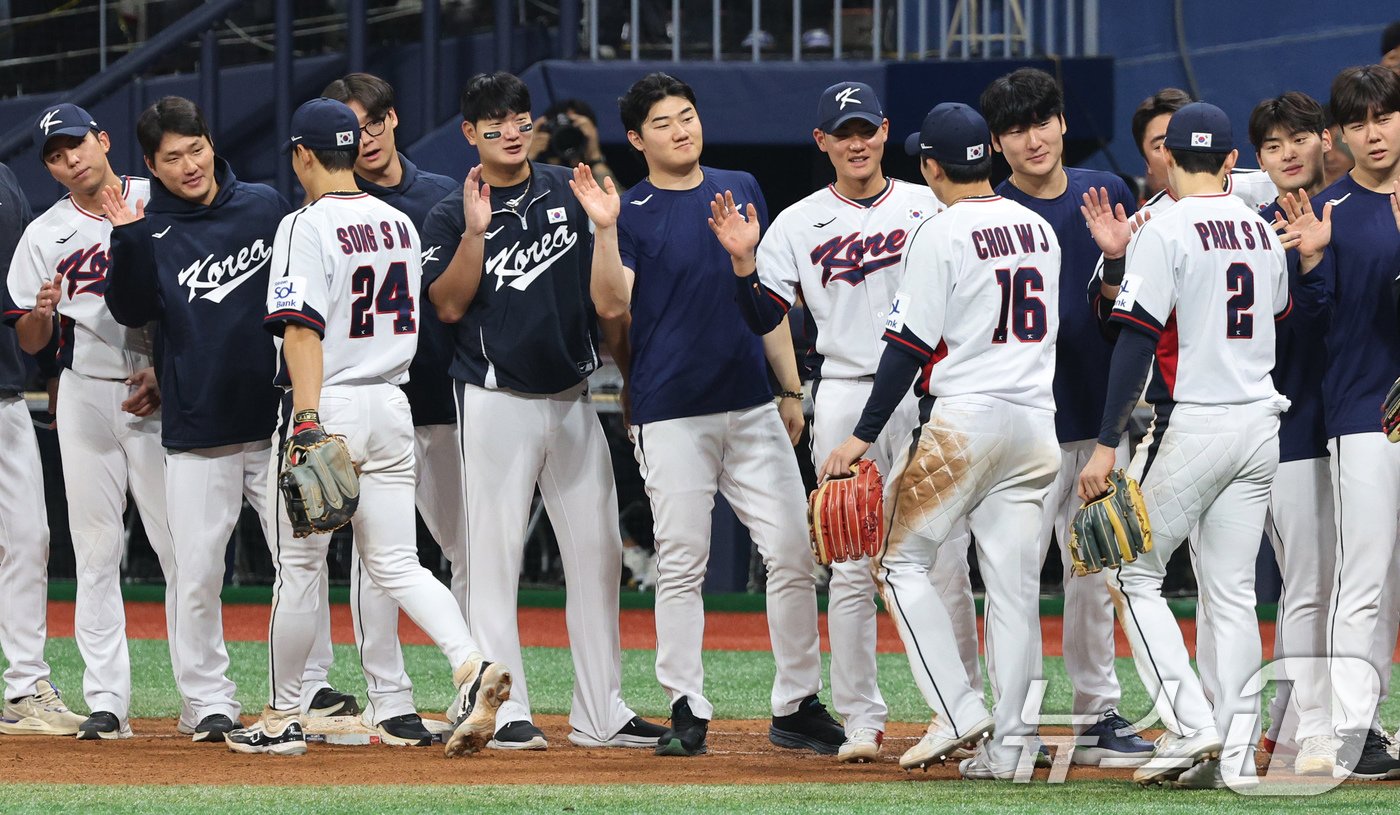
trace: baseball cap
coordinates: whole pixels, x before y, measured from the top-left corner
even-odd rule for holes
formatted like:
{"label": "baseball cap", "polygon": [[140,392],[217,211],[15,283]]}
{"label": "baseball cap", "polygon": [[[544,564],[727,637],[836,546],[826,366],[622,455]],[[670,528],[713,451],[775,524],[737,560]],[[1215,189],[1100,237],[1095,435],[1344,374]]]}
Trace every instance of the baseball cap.
{"label": "baseball cap", "polygon": [[295,145],[301,145],[313,150],[335,150],[352,151],[358,149],[360,132],[358,118],[348,106],[341,102],[323,97],[318,97],[302,104],[292,115],[290,138],[280,147],[283,153],[290,152]]}
{"label": "baseball cap", "polygon": [[1194,102],[1183,107],[1174,113],[1168,123],[1164,144],[1167,149],[1209,153],[1227,153],[1234,149],[1232,127],[1229,119],[1220,108],[1206,102]]}
{"label": "baseball cap", "polygon": [[943,164],[969,165],[978,163],[990,154],[990,132],[985,120],[976,110],[965,104],[946,102],[933,107],[925,116],[920,131],[909,135],[905,142],[905,150],[910,156],[921,155],[933,158]]}
{"label": "baseball cap", "polygon": [[824,90],[819,101],[817,116],[819,129],[827,133],[833,132],[843,124],[853,119],[859,119],[870,123],[878,127],[885,120],[879,100],[873,88],[867,84],[859,82],[842,82],[833,85]]}
{"label": "baseball cap", "polygon": [[99,132],[100,128],[89,113],[76,105],[69,103],[63,103],[47,107],[36,120],[33,133],[34,145],[42,150],[49,139],[56,136],[68,136],[81,137],[90,132]]}

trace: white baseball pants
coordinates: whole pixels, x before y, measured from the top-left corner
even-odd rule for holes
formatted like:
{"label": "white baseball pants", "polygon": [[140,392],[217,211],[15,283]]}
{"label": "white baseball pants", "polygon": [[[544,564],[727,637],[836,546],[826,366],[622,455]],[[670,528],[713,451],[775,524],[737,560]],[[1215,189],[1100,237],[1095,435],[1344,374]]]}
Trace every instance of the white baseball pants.
{"label": "white baseball pants", "polygon": [[1039,600],[1040,527],[1047,493],[1058,471],[1060,451],[1056,442],[1053,411],[1025,407],[988,396],[972,395],[937,399],[915,449],[905,451],[896,467],[896,492],[887,505],[887,539],[875,565],[886,606],[899,629],[916,683],[929,706],[945,725],[961,735],[987,716],[982,689],[970,686],[957,654],[957,644],[944,602],[927,580],[938,551],[964,520],[969,524],[986,590],[985,623],[988,672],[994,695],[995,736],[989,750],[997,769],[1013,769],[1038,725],[1024,720],[1023,709],[1031,683],[1042,678]]}
{"label": "white baseball pants", "polygon": [[[877,682],[875,582],[869,559],[832,564],[828,595],[827,623],[831,641],[831,680],[833,705],[842,718],[847,734],[864,727],[884,731],[888,711]],[[975,609],[968,572],[968,532],[963,523],[946,546],[941,547],[929,576],[949,612],[961,660],[971,686],[982,687]],[[833,449],[846,440],[857,424],[873,384],[870,380],[823,378],[815,390],[811,438],[814,465],[819,468]],[[896,479],[891,476],[894,464],[911,444],[919,426],[919,404],[911,389],[867,454],[876,464],[885,481],[887,500],[891,500]]]}
{"label": "white baseball pants", "polygon": [[793,713],[804,698],[819,692],[822,683],[815,589],[807,528],[805,492],[794,451],[774,404],[766,403],[747,409],[633,425],[634,450],[654,514],[658,576],[656,586],[657,676],[672,704],[686,696],[694,716],[712,719],[714,706],[704,695],[702,654],[704,622],[702,587],[710,550],[711,515],[716,490],[723,495],[748,530],[767,567],[767,622],[777,669],[770,699],[774,717]]}
{"label": "white baseball pants", "polygon": [[[1115,671],[1114,613],[1111,598],[1102,580],[1092,575],[1074,576],[1067,543],[1074,517],[1082,502],[1077,495],[1078,477],[1097,447],[1097,439],[1060,444],[1060,467],[1049,494],[1040,530],[1042,566],[1051,549],[1057,549],[1062,566],[1064,599],[1062,649],[1066,671],[1073,690],[1071,713],[1081,716],[1098,716],[1120,704],[1122,690]],[[1127,436],[1117,450],[1117,467],[1126,467],[1128,458]],[[1082,730],[1086,725],[1077,725],[1076,730]]]}
{"label": "white baseball pants", "polygon": [[[328,433],[345,435],[353,459],[361,466],[360,504],[352,520],[355,541],[365,575],[406,612],[413,621],[438,644],[454,670],[479,653],[451,592],[418,563],[414,514],[414,439],[408,400],[397,386],[386,384],[328,387],[323,390],[318,412]],[[323,590],[329,534],[294,539],[275,483],[278,466],[269,469],[269,487],[274,493],[278,527],[272,539],[278,568],[270,625],[271,708],[285,710],[301,706],[303,699],[303,672],[315,644],[318,619],[325,614],[326,597]],[[289,410],[284,408],[281,425],[284,435],[290,422]]]}
{"label": "white baseball pants", "polygon": [[474,636],[497,659],[511,667],[513,681],[510,700],[502,704],[497,716],[498,726],[531,718],[517,619],[517,595],[532,499],[537,485],[557,539],[567,587],[566,619],[575,678],[570,714],[573,730],[602,741],[611,738],[636,715],[621,699],[619,604],[622,549],[615,482],[606,440],[584,383],[552,395],[526,394],[457,382],[461,463],[466,503],[467,618]]}
{"label": "white baseball pants", "polygon": [[50,669],[45,659],[49,532],[40,454],[29,411],[22,396],[0,397],[0,479],[0,646],[9,665],[4,674],[4,699],[16,699],[36,694],[36,682],[50,678]]}
{"label": "white baseball pants", "polygon": [[[66,368],[61,375],[56,417],[76,566],[75,634],[79,650],[85,662],[84,694],[89,710],[111,712],[125,723],[129,714],[131,683],[120,572],[125,543],[123,516],[129,486],[145,530],[165,576],[176,570],[167,513],[160,415],[138,418],[121,410],[121,405],[129,396],[129,387],[120,381],[89,378]],[[165,601],[167,632],[176,681],[182,676],[183,655],[177,645],[177,608],[175,592],[167,591]],[[186,704],[191,702],[189,690],[180,688]]]}
{"label": "white baseball pants", "polygon": [[[1288,402],[1281,397],[1249,404],[1228,406],[1179,404],[1160,410],[1133,458],[1129,473],[1140,482],[1153,534],[1153,548],[1133,562],[1104,572],[1123,628],[1132,646],[1137,671],[1167,729],[1182,736],[1213,729],[1223,738],[1227,749],[1252,746],[1259,735],[1257,694],[1243,695],[1243,688],[1261,665],[1261,646],[1255,609],[1254,570],[1273,478],[1278,465],[1278,415]],[[1196,532],[1198,599],[1209,618],[1211,637],[1199,647],[1212,649],[1214,709],[1190,663],[1182,633],[1160,591],[1169,559],[1194,528]]]}

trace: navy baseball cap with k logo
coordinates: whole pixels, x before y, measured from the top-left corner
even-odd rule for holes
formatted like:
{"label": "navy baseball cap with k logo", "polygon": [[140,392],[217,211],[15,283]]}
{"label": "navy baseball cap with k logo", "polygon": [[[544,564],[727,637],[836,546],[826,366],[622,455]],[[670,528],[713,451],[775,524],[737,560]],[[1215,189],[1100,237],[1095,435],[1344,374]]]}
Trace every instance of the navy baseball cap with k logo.
{"label": "navy baseball cap with k logo", "polygon": [[1185,106],[1174,113],[1168,123],[1164,144],[1167,149],[1212,153],[1227,153],[1234,149],[1232,127],[1229,118],[1220,108],[1206,102],[1195,102]]}
{"label": "navy baseball cap with k logo", "polygon": [[360,132],[358,118],[348,106],[341,102],[323,97],[318,97],[302,104],[292,115],[290,137],[281,147],[283,153],[290,152],[297,144],[313,150],[331,150],[354,151],[358,149]]}
{"label": "navy baseball cap with k logo", "polygon": [[879,127],[884,120],[881,104],[872,87],[862,82],[841,82],[824,89],[819,102],[817,115],[818,123],[817,127],[824,132],[831,133],[850,120],[859,119]]}
{"label": "navy baseball cap with k logo", "polygon": [[69,103],[63,103],[47,107],[36,120],[33,135],[34,145],[42,150],[50,138],[60,136],[84,137],[88,132],[99,132],[100,128],[89,113],[76,105]]}

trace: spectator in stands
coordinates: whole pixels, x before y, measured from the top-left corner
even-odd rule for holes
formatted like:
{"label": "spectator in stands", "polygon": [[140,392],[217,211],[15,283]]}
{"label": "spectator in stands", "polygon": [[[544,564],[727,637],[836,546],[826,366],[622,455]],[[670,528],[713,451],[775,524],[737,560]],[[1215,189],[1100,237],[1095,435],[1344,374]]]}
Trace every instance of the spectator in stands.
{"label": "spectator in stands", "polygon": [[601,149],[596,122],[596,114],[590,105],[580,99],[565,99],[554,102],[534,123],[534,134],[527,155],[528,159],[572,168],[581,163],[588,164],[596,178],[611,177],[620,190],[624,189],[607,163]]}
{"label": "spectator in stands", "polygon": [[1396,20],[1386,27],[1382,33],[1380,49],[1380,64],[1400,74],[1400,20]]}

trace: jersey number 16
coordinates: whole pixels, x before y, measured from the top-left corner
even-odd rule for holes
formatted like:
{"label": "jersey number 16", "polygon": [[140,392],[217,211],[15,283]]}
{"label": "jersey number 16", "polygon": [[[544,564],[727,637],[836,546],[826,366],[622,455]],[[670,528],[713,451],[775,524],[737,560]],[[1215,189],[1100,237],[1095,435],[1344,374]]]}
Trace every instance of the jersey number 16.
{"label": "jersey number 16", "polygon": [[1047,329],[1047,319],[1045,302],[1031,293],[1044,291],[1044,280],[1042,275],[1035,267],[1023,267],[1013,271],[1009,269],[995,269],[997,283],[1001,290],[1001,304],[998,324],[992,335],[992,342],[997,345],[1008,341],[1008,329],[1021,342],[1039,342],[1045,337]]}

